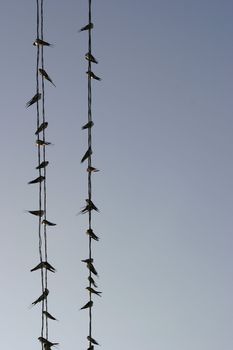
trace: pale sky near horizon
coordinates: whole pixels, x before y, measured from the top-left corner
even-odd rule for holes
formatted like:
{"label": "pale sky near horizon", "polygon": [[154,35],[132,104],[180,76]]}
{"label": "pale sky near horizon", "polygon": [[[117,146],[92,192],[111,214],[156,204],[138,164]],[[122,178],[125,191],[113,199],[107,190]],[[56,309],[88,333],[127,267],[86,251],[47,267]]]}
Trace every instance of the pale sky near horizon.
{"label": "pale sky near horizon", "polygon": [[[93,315],[93,336],[101,345],[102,350],[139,350],[148,348],[155,350],[233,350],[233,253],[233,120],[232,116],[233,104],[233,2],[229,0],[197,0],[93,1],[93,53],[100,62],[92,69],[103,81],[93,83],[93,117],[95,124],[93,131],[93,164],[102,170],[93,177],[93,200],[101,211],[93,216],[94,230],[101,240],[93,245],[95,264],[100,276],[98,285],[103,294],[102,298],[95,297]],[[87,312],[78,310],[87,300],[86,284],[87,270],[80,260],[86,258],[88,253],[88,241],[86,237],[87,216],[76,216],[87,197],[86,164],[79,164],[86,149],[86,133],[80,129],[87,119],[87,95],[86,70],[87,34],[77,32],[88,21],[87,0],[77,1],[46,0],[45,5],[44,31],[46,40],[54,44],[53,48],[45,48],[45,67],[57,87],[46,84],[46,115],[48,123],[47,138],[55,145],[48,148],[48,219],[57,223],[57,227],[49,229],[49,260],[58,270],[55,275],[49,275],[49,311],[58,318],[59,322],[50,323],[50,340],[60,343],[59,349],[87,349],[88,321]],[[37,187],[26,184],[38,175],[35,169],[37,163],[35,142],[36,114],[35,106],[26,109],[25,104],[35,93],[36,50],[32,44],[36,36],[36,1],[2,1],[0,7],[1,62],[0,68],[1,84],[1,201],[2,226],[0,260],[2,278],[0,296],[2,303],[0,318],[3,349],[40,349],[40,307],[27,308],[40,294],[40,274],[29,270],[38,263],[37,219],[23,211],[37,208]]]}

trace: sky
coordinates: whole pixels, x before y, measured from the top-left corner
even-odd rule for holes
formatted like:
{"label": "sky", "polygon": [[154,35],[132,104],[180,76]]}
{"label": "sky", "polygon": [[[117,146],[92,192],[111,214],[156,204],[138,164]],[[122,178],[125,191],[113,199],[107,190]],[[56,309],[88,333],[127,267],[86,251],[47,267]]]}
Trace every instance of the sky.
{"label": "sky", "polygon": [[[98,285],[103,294],[103,298],[96,298],[93,313],[93,337],[100,343],[103,350],[140,350],[144,348],[164,350],[233,350],[233,284],[232,280],[233,264],[233,163],[232,159],[233,149],[233,64],[233,2],[229,0],[195,0],[93,1],[93,53],[100,63],[94,67],[94,72],[102,78],[101,82],[93,81],[93,165],[102,170],[93,177],[93,200],[101,212],[93,215],[94,230],[101,240],[93,245],[95,264],[100,276]],[[57,268],[57,273],[49,277],[49,310],[60,322],[50,322],[50,340],[60,343],[59,349],[87,349],[88,321],[87,312],[78,310],[87,300],[86,284],[87,270],[81,262],[88,255],[87,216],[77,216],[87,197],[86,164],[79,163],[87,147],[86,133],[80,129],[87,119],[87,63],[84,58],[87,48],[87,33],[77,33],[88,22],[87,1],[57,1],[45,0],[44,38],[55,46],[45,49],[45,68],[57,86],[45,85],[46,101],[47,137],[54,145],[47,149],[49,164],[47,175],[47,218],[58,225],[48,230],[48,254],[50,263]],[[36,1],[1,1],[0,10],[1,63],[1,179],[1,241],[0,250],[1,284],[0,297],[2,301],[0,319],[3,348],[28,350],[40,348],[40,307],[27,308],[40,294],[40,274],[29,270],[39,262],[38,251],[37,220],[24,211],[38,208],[37,187],[26,183],[37,176],[35,168],[37,161],[35,141],[36,117],[36,106],[26,109],[25,104],[35,93],[36,50],[32,44],[36,36]]]}

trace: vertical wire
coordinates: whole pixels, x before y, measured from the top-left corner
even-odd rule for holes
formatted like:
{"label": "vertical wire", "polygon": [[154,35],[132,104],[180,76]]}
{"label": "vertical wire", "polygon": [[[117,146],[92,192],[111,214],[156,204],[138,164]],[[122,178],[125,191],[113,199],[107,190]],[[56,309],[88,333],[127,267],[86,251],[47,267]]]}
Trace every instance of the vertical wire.
{"label": "vertical wire", "polygon": [[[47,180],[46,175],[46,167],[44,167],[43,171],[43,175],[45,178],[43,184],[44,184],[43,188],[44,200],[44,220],[46,220],[47,216],[47,193],[46,184]],[[44,124],[45,120],[45,94],[44,77],[42,74],[41,78],[42,90],[42,121]],[[43,40],[44,34],[44,0],[41,0],[40,15],[41,13],[41,40]],[[44,236],[44,254],[45,260],[47,263],[48,258],[47,247],[47,227],[45,223],[44,226],[44,230],[43,228]],[[41,67],[44,71],[44,53],[43,44],[41,47]],[[46,268],[45,271],[45,288],[48,288],[48,273]],[[48,339],[48,319],[46,316],[45,320],[46,326],[46,339]],[[45,145],[43,145],[43,161],[47,160],[46,159],[46,153],[45,149],[46,149]],[[45,302],[45,311],[48,312],[48,300],[46,297]],[[45,143],[45,130],[43,130],[43,140]]]}
{"label": "vertical wire", "polygon": [[[88,122],[92,122],[92,99],[91,78],[90,74],[91,70],[91,62],[92,61],[88,60],[88,73],[89,71],[88,78]],[[91,38],[91,27],[90,25],[92,20],[91,11],[91,0],[89,0],[88,7],[89,26],[88,35],[88,51],[90,55],[92,51]],[[92,198],[92,184],[91,171],[89,171],[88,174],[88,199],[91,200]],[[91,339],[92,335],[92,309],[90,306],[89,311],[89,336]],[[88,128],[88,149],[92,149],[92,128]],[[92,241],[90,236],[89,239],[89,259],[92,259]],[[92,213],[90,209],[88,213],[89,215],[89,229],[93,228],[92,227],[92,221],[91,223],[92,217]],[[92,275],[91,271],[89,271],[89,286],[91,289],[91,279]],[[91,167],[92,163],[91,160],[91,154],[88,159],[88,167]],[[92,294],[90,291],[89,296],[89,300],[91,303],[92,299]],[[91,341],[89,341],[89,347],[91,347]]]}
{"label": "vertical wire", "polygon": [[[39,216],[38,221],[39,250],[39,254],[40,262],[44,261],[43,260],[42,245],[41,224],[41,216]],[[39,73],[38,69],[39,69],[40,47],[41,46],[37,45],[37,49],[36,70],[36,92],[38,95],[39,91]],[[40,20],[39,9],[39,0],[36,0],[37,23],[37,40],[39,37]],[[41,336],[43,336],[44,330],[44,317],[43,313],[44,309],[44,300],[42,301],[41,310]],[[37,118],[37,130],[40,124],[40,113],[39,102],[38,100],[36,104]],[[42,186],[40,182],[39,184],[39,210],[43,209],[42,208]],[[44,291],[44,272],[42,268],[41,270],[41,282],[42,294]],[[41,160],[41,151],[39,145],[37,147],[37,151],[38,165],[40,164]],[[39,169],[39,176],[41,176],[41,169]],[[37,139],[39,139],[39,135],[38,134]],[[43,343],[42,345],[42,350],[43,348]]]}

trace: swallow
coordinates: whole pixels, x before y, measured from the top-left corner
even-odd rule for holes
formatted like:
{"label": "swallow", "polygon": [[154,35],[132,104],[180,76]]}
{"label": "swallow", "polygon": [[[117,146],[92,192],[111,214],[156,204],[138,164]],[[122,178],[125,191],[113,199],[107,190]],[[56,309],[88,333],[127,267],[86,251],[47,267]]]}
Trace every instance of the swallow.
{"label": "swallow", "polygon": [[88,61],[92,62],[96,64],[98,64],[98,62],[93,55],[89,52],[85,54],[85,59]]}
{"label": "swallow", "polygon": [[48,122],[43,122],[38,128],[35,133],[35,135],[37,135],[42,131],[48,127]]}
{"label": "swallow", "polygon": [[33,211],[28,210],[27,212],[28,212],[33,215],[41,217],[44,215],[44,210],[31,210]]}
{"label": "swallow", "polygon": [[49,161],[43,161],[35,168],[37,169],[41,169],[46,167],[49,163]]}
{"label": "swallow", "polygon": [[81,160],[81,164],[82,163],[88,158],[92,155],[92,150],[90,146],[88,149]]}
{"label": "swallow", "polygon": [[94,266],[91,262],[89,262],[87,263],[87,267],[94,275],[98,276],[98,274]]}
{"label": "swallow", "polygon": [[45,311],[43,311],[43,314],[48,318],[52,320],[56,320],[57,322],[57,319],[52,316],[49,312]]}
{"label": "swallow", "polygon": [[42,268],[44,268],[50,271],[51,272],[55,273],[56,271],[56,270],[52,265],[47,262],[42,262],[44,261],[40,262],[37,266],[30,270],[32,272]]}
{"label": "swallow", "polygon": [[59,343],[53,343],[42,337],[39,337],[38,340],[43,344],[49,347],[49,348],[56,345],[59,345]]}
{"label": "swallow", "polygon": [[44,69],[40,68],[39,67],[39,71],[42,76],[56,87],[52,80]]}
{"label": "swallow", "polygon": [[94,167],[90,166],[86,169],[88,173],[95,172],[99,172],[100,170]]}
{"label": "swallow", "polygon": [[36,46],[46,46],[53,47],[53,45],[49,43],[38,38],[34,41],[33,45]]}
{"label": "swallow", "polygon": [[81,28],[79,31],[80,32],[93,29],[94,28],[94,24],[93,23],[89,23],[89,24]]}
{"label": "swallow", "polygon": [[91,208],[92,209],[98,212],[99,212],[99,210],[90,199],[86,199],[87,205],[89,205]]}
{"label": "swallow", "polygon": [[53,145],[51,144],[53,143],[45,141],[38,139],[40,140],[36,140],[36,145],[41,146]]}
{"label": "swallow", "polygon": [[96,80],[101,81],[102,79],[97,76],[91,71],[87,71],[86,73],[87,73],[89,77]]}
{"label": "swallow", "polygon": [[97,341],[91,337],[89,336],[87,336],[87,340],[96,345],[99,345]]}
{"label": "swallow", "polygon": [[98,287],[94,280],[90,275],[88,278],[88,279],[91,284],[96,288],[98,288]]}
{"label": "swallow", "polygon": [[91,238],[97,241],[99,241],[99,237],[95,235],[95,234],[92,229],[88,229],[86,232]]}
{"label": "swallow", "polygon": [[94,204],[91,200],[87,199],[86,198],[87,205],[78,213],[83,214],[84,214],[92,210],[94,210],[98,212],[99,212],[99,210]]}
{"label": "swallow", "polygon": [[45,177],[44,176],[40,176],[35,179],[28,182],[28,184],[34,184],[43,182],[45,179]]}
{"label": "swallow", "polygon": [[83,126],[82,125],[82,130],[84,130],[90,128],[94,126],[94,122],[93,121],[89,121],[88,123]]}
{"label": "swallow", "polygon": [[95,260],[93,258],[89,258],[87,259],[81,260],[82,262],[87,263],[91,263]]}
{"label": "swallow", "polygon": [[90,287],[86,287],[86,288],[89,292],[97,295],[101,297],[101,295],[99,295],[103,293],[98,291],[97,291],[94,289]]}
{"label": "swallow", "polygon": [[84,305],[80,310],[86,309],[87,308],[91,308],[93,305],[93,301],[90,301]]}
{"label": "swallow", "polygon": [[41,99],[41,93],[36,93],[32,98],[32,99],[27,102],[26,105],[27,108],[33,104],[37,102]]}
{"label": "swallow", "polygon": [[56,223],[53,223],[49,221],[44,219],[42,222],[44,224],[50,226],[56,226]]}
{"label": "swallow", "polygon": [[45,289],[41,296],[32,303],[32,307],[33,306],[42,301],[46,299],[49,293],[49,291],[46,287]]}

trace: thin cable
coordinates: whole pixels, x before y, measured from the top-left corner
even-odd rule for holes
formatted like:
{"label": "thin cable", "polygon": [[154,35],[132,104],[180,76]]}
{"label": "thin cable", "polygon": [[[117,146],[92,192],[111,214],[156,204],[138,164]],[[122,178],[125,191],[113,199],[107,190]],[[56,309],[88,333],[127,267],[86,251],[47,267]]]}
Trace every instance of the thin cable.
{"label": "thin cable", "polygon": [[[44,220],[46,220],[47,216],[47,191],[46,184],[47,180],[46,175],[46,166],[43,170],[44,182],[43,181],[44,187],[43,185],[44,203]],[[44,124],[45,120],[45,94],[44,77],[45,76],[41,75],[42,95],[42,121]],[[41,40],[43,40],[44,36],[44,0],[41,0],[40,12],[41,22]],[[47,244],[47,227],[45,223],[44,226],[44,255],[46,263],[48,261]],[[44,71],[44,49],[42,44],[41,49],[41,67]],[[45,270],[45,288],[49,289],[48,288],[48,273],[46,268]],[[46,316],[45,320],[46,326],[46,339],[48,339],[48,319]],[[44,146],[43,144],[43,160],[45,163],[46,157],[45,144]],[[46,297],[45,304],[45,311],[48,312],[48,301]],[[43,140],[45,143],[45,130],[43,130]]]}
{"label": "thin cable", "polygon": [[[90,74],[88,74],[88,122],[92,122],[92,99],[91,78]],[[90,55],[92,51],[91,38],[91,23],[92,19],[91,12],[91,0],[89,0],[88,7],[89,26],[88,35],[88,51]],[[88,198],[90,202],[92,198],[92,183],[91,172],[88,172]],[[92,309],[90,306],[89,311],[89,336],[91,339],[92,335]],[[92,128],[88,128],[88,149],[92,149]],[[89,239],[89,258],[91,262],[92,256],[92,240],[90,236]],[[89,211],[89,229],[92,229],[92,225],[91,227],[92,221],[92,213],[90,209]],[[88,159],[88,165],[89,169],[92,166],[91,155],[90,155]],[[89,271],[89,286],[91,289],[91,279],[92,275],[91,271]],[[88,72],[91,72],[91,62],[89,59],[88,64]],[[92,294],[90,291],[89,296],[89,301],[92,302]],[[91,347],[91,341],[89,341],[89,347]]]}
{"label": "thin cable", "polygon": [[[38,227],[39,249],[39,254],[40,262],[44,261],[43,260],[42,245],[41,224],[42,225],[41,221],[41,217],[39,215],[38,220]],[[39,70],[38,72],[39,66],[40,50],[39,45],[37,45],[37,49],[36,68],[36,92],[38,95],[39,91]],[[39,12],[39,0],[36,0],[37,24],[37,38],[39,38],[40,17]],[[43,315],[44,307],[44,301],[42,301],[41,310],[41,336],[43,336],[44,330],[44,313]],[[39,184],[39,195],[38,193],[39,201],[39,210],[42,210],[42,187],[40,182]],[[40,124],[40,113],[39,102],[38,100],[36,104],[37,118],[37,130]],[[42,294],[44,291],[44,272],[42,268],[41,270],[41,284]],[[38,165],[39,165],[41,161],[41,151],[39,146],[37,147],[37,151]],[[39,176],[41,176],[41,169],[39,169]],[[43,346],[41,343],[42,349],[43,350]],[[37,138],[38,140],[39,138],[39,134]]]}

